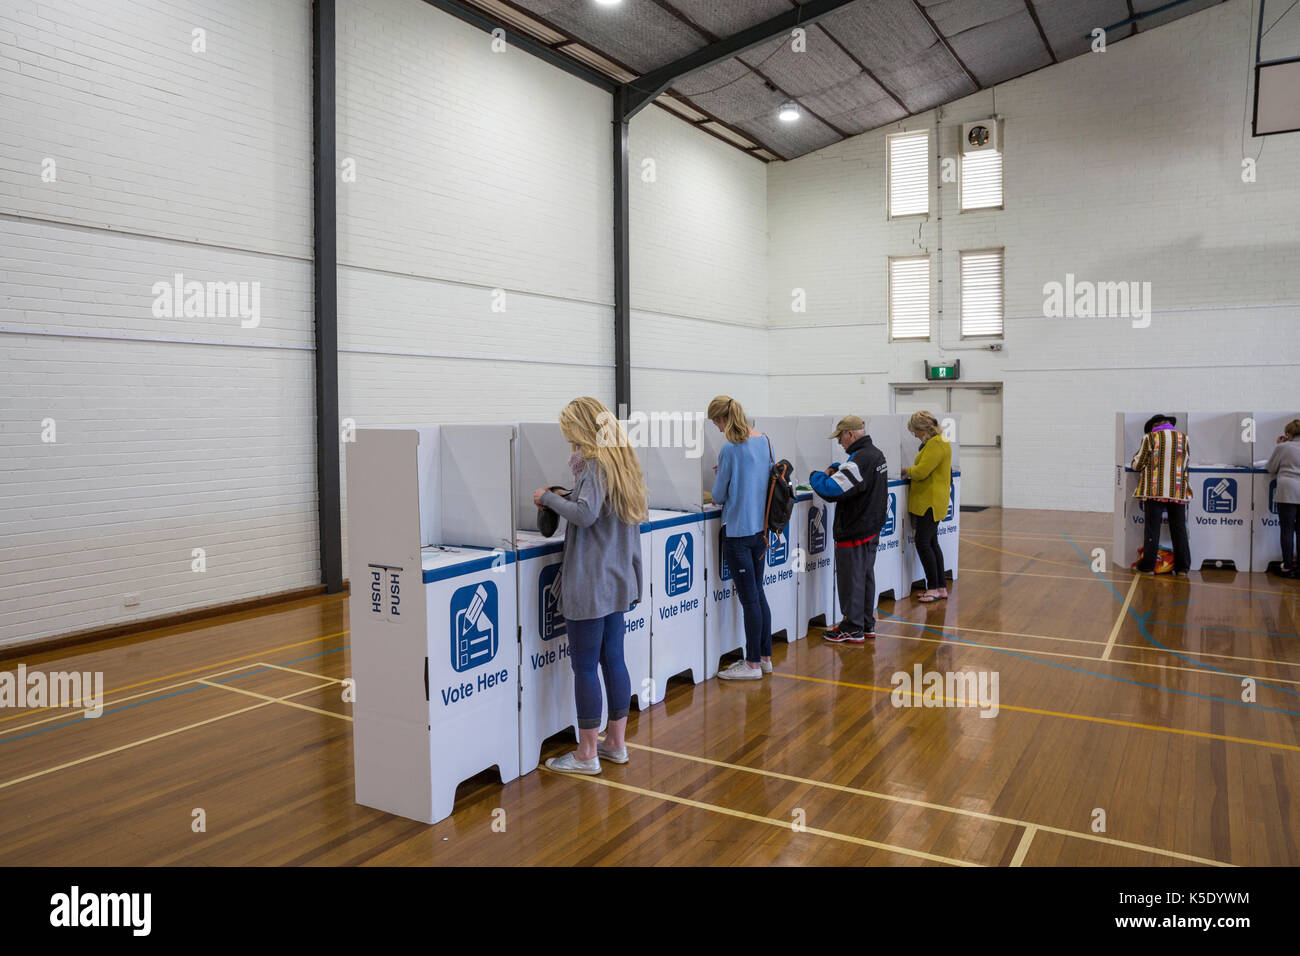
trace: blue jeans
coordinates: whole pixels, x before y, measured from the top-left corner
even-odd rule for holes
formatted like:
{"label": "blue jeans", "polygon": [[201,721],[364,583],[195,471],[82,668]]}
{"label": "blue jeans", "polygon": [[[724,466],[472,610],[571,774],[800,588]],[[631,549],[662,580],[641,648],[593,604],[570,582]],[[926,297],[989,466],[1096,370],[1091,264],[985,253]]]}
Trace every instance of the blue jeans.
{"label": "blue jeans", "polygon": [[598,668],[602,671],[610,699],[609,718],[611,722],[628,716],[630,704],[630,679],[624,658],[625,614],[620,611],[601,618],[584,620],[566,620],[570,654],[573,671],[579,729],[597,729],[601,724],[602,696]]}
{"label": "blue jeans", "polygon": [[771,612],[763,590],[764,559],[767,534],[760,532],[753,535],[741,537],[725,537],[723,543],[724,558],[731,573],[742,608],[746,637],[746,661],[755,664],[759,663],[761,657],[770,657],[772,648]]}

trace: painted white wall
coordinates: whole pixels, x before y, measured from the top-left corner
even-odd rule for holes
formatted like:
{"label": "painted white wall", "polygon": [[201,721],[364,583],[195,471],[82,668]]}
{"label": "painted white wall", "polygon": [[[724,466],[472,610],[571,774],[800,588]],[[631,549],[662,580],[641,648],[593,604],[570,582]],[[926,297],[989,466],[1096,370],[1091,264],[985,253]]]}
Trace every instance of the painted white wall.
{"label": "painted white wall", "polygon": [[[875,131],[768,170],[771,404],[789,410],[884,411],[890,384],[921,381],[923,360],[961,360],[963,381],[1004,383],[1003,501],[1006,507],[1110,511],[1114,411],[1151,407],[1220,409],[1284,407],[1293,401],[1299,351],[1294,334],[1300,314],[1300,134],[1253,141],[1249,136],[1248,35],[1254,36],[1248,0],[1232,1],[996,88],[996,111],[1005,118],[1004,210],[960,213],[955,183],[932,189],[931,218],[888,221],[885,200],[885,136],[895,128]],[[959,339],[959,249],[1005,247],[1006,331],[1004,351],[995,354]],[[1150,281],[1154,310],[1149,328],[1137,329],[1129,319],[1044,318],[1044,285],[1069,274],[1092,281]],[[943,321],[930,343],[888,343],[887,257],[931,252],[933,311],[942,297]],[[993,95],[986,91],[945,107],[939,119],[938,152],[956,157],[961,123],[993,113]],[[899,129],[934,128],[936,115],[928,112],[901,123]],[[1254,184],[1242,182],[1242,158],[1260,155]],[[807,290],[807,313],[791,312],[791,289]]]}
{"label": "painted white wall", "polygon": [[[282,591],[319,582],[313,446],[311,268],[310,6],[307,0],[227,0],[218,10],[197,0],[6,0],[0,20],[0,391],[0,645]],[[261,322],[245,329],[237,316],[157,317],[154,286],[179,274],[186,280],[259,283]],[[190,570],[195,548],[206,550],[206,572]],[[54,419],[54,443],[41,440],[45,419]],[[205,31],[206,51],[192,49],[196,28]],[[139,593],[139,607],[124,607],[127,592]]]}
{"label": "painted white wall", "polygon": [[632,119],[629,132],[632,340],[632,405],[645,410],[703,412],[713,396],[726,393],[738,399],[750,414],[765,413],[768,405],[765,270],[767,254],[767,181],[765,164],[692,127],[658,107],[649,106]]}

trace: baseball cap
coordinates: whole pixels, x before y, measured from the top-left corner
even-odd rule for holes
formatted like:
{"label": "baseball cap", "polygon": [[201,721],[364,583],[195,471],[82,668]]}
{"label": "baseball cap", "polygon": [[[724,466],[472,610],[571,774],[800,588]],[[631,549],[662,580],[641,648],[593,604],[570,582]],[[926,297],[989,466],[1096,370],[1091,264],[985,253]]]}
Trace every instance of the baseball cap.
{"label": "baseball cap", "polygon": [[843,431],[855,431],[865,429],[865,422],[861,417],[854,415],[849,415],[842,418],[837,424],[834,431],[828,438],[836,440]]}

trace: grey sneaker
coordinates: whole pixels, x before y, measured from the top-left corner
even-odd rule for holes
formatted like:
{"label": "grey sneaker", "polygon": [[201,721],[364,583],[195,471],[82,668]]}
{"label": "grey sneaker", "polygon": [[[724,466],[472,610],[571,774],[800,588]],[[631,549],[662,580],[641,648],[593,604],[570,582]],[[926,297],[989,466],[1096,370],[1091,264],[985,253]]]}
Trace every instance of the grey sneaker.
{"label": "grey sneaker", "polygon": [[618,764],[627,764],[629,759],[626,746],[619,750],[614,750],[608,747],[604,741],[599,741],[597,749],[597,756],[599,760],[604,760]]}
{"label": "grey sneaker", "polygon": [[751,668],[745,660],[741,660],[720,671],[717,675],[719,679],[728,680],[761,680],[764,672],[759,668]]}
{"label": "grey sneaker", "polygon": [[579,760],[576,756],[576,750],[557,758],[548,758],[545,763],[546,768],[556,772],[576,774],[597,775],[601,773],[600,761],[598,757],[588,761]]}
{"label": "grey sneaker", "polygon": [[760,661],[760,668],[763,674],[773,674],[773,667],[771,661]]}

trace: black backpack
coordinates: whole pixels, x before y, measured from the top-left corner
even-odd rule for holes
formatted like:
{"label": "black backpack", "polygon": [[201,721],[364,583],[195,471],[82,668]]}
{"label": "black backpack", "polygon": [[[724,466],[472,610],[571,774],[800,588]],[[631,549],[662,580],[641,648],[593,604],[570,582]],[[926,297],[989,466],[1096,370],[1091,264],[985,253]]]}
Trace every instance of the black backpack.
{"label": "black backpack", "polygon": [[[795,497],[792,479],[793,465],[787,460],[773,461],[770,473],[765,514],[766,530],[771,533],[779,533],[785,528],[793,512]],[[771,443],[769,436],[769,457],[773,458]]]}

